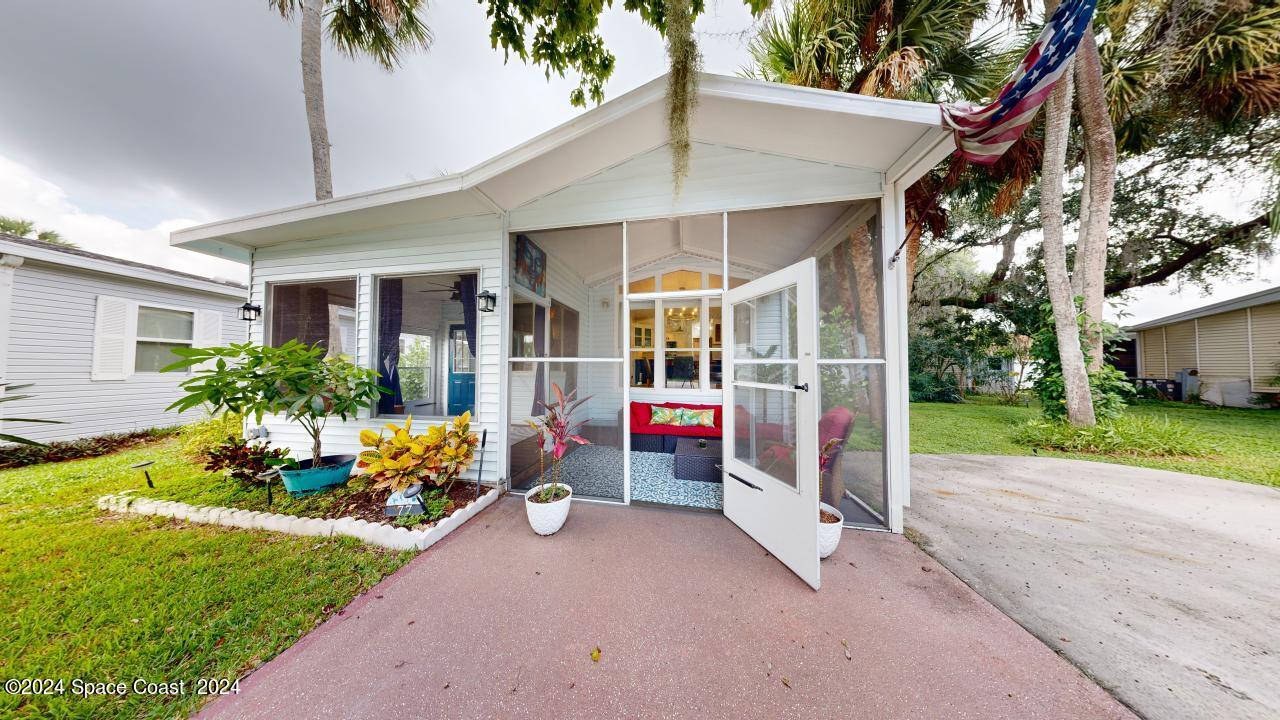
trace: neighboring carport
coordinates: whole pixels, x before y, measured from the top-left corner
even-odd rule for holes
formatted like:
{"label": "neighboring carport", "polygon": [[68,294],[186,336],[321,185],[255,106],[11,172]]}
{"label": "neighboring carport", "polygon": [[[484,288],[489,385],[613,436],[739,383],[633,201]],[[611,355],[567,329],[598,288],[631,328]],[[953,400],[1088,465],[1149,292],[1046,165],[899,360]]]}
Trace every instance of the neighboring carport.
{"label": "neighboring carport", "polygon": [[1280,718],[1280,492],[1273,488],[1199,476],[1118,465],[1038,457],[916,456],[912,458],[913,498],[906,520],[935,558],[999,608],[1072,661],[1143,716],[1161,720]]}

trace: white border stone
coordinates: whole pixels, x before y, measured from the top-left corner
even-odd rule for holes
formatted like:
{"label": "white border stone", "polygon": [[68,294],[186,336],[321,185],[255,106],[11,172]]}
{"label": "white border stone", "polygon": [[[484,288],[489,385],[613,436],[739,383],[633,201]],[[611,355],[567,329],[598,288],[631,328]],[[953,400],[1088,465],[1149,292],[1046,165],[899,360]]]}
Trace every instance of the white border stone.
{"label": "white border stone", "polygon": [[373,523],[350,517],[324,519],[265,513],[222,507],[194,506],[183,503],[152,500],[122,493],[101,496],[96,503],[98,508],[112,512],[170,517],[190,522],[248,529],[257,529],[302,536],[350,536],[367,543],[396,550],[424,550],[437,542],[496,500],[499,495],[498,488],[490,488],[484,495],[426,529],[413,530],[384,523]]}

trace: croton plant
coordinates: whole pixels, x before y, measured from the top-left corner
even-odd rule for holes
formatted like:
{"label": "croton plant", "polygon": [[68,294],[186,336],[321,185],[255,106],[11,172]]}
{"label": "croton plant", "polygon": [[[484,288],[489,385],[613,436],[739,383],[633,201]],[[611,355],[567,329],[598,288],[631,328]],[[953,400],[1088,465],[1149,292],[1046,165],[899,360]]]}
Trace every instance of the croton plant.
{"label": "croton plant", "polygon": [[418,483],[447,488],[468,469],[474,460],[478,439],[470,430],[470,413],[466,412],[449,422],[428,428],[426,434],[412,435],[412,417],[407,417],[403,426],[388,423],[381,432],[366,429],[360,432],[360,443],[369,449],[359,453],[357,467],[365,472],[375,488],[401,492]]}

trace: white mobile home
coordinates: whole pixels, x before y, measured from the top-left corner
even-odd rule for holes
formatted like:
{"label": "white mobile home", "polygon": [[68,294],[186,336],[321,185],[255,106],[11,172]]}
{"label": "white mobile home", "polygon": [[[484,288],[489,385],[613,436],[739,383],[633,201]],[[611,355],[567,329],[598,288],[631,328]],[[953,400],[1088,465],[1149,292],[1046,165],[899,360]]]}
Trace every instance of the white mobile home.
{"label": "white mobile home", "polygon": [[[937,107],[708,75],[701,78],[688,177],[678,194],[673,186],[664,112],[662,77],[472,169],[445,177],[178,231],[171,236],[176,245],[252,264],[251,299],[265,311],[251,329],[252,340],[323,342],[382,373],[394,393],[358,422],[329,425],[324,443],[334,450],[355,451],[357,431],[405,416],[445,418],[469,409],[490,440],[484,480],[519,491],[537,481],[537,452],[525,422],[561,387],[590,398],[580,411],[590,445],[577,447],[564,458],[564,479],[578,496],[618,503],[659,503],[720,509],[814,586],[819,582],[815,533],[819,495],[842,509],[851,526],[900,532],[908,492],[904,267],[888,262],[904,238],[904,190],[955,148]],[[272,442],[304,448],[300,429],[276,422],[267,424]],[[819,479],[819,448],[831,440],[836,461]],[[665,422],[680,407],[690,423]]]}
{"label": "white mobile home", "polygon": [[59,420],[59,424],[4,422],[4,432],[40,441],[63,440],[180,424],[185,418],[165,409],[182,394],[178,386],[184,376],[157,371],[177,358],[168,350],[175,346],[209,346],[244,340],[246,328],[236,315],[248,292],[244,286],[0,233],[0,383],[31,386],[18,392],[32,397],[0,404],[0,422],[5,416]]}

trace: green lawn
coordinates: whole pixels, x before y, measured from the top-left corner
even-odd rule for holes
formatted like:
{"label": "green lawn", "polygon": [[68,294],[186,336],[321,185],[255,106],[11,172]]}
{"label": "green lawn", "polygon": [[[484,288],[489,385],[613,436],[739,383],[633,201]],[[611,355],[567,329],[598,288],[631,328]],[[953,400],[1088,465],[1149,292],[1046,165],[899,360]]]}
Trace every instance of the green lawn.
{"label": "green lawn", "polygon": [[[1076,458],[1178,471],[1280,487],[1280,412],[1260,409],[1221,409],[1166,402],[1142,401],[1127,410],[1132,413],[1162,416],[1184,423],[1207,435],[1220,450],[1212,456],[1201,458],[1147,458],[1075,454],[1041,451],[1042,455]],[[1038,408],[1000,405],[991,398],[978,397],[964,404],[912,403],[910,407],[911,452],[925,454],[965,454],[1030,455],[1032,450],[1012,440],[1016,427],[1039,415]]]}
{"label": "green lawn", "polygon": [[[109,516],[92,505],[99,495],[133,488],[152,497],[217,495],[225,482],[178,458],[174,440],[100,458],[0,471],[0,652],[0,678],[47,678],[65,680],[63,696],[22,697],[0,692],[0,717],[163,718],[185,715],[203,702],[190,688],[197,678],[234,679],[283,650],[326,617],[408,560],[410,554],[378,550],[349,539],[317,539],[183,524],[169,519]],[[94,682],[187,681],[186,694],[168,697],[117,695],[77,698],[70,695],[74,679]],[[151,471],[159,488],[149,491],[132,464],[145,459],[157,460]]]}

